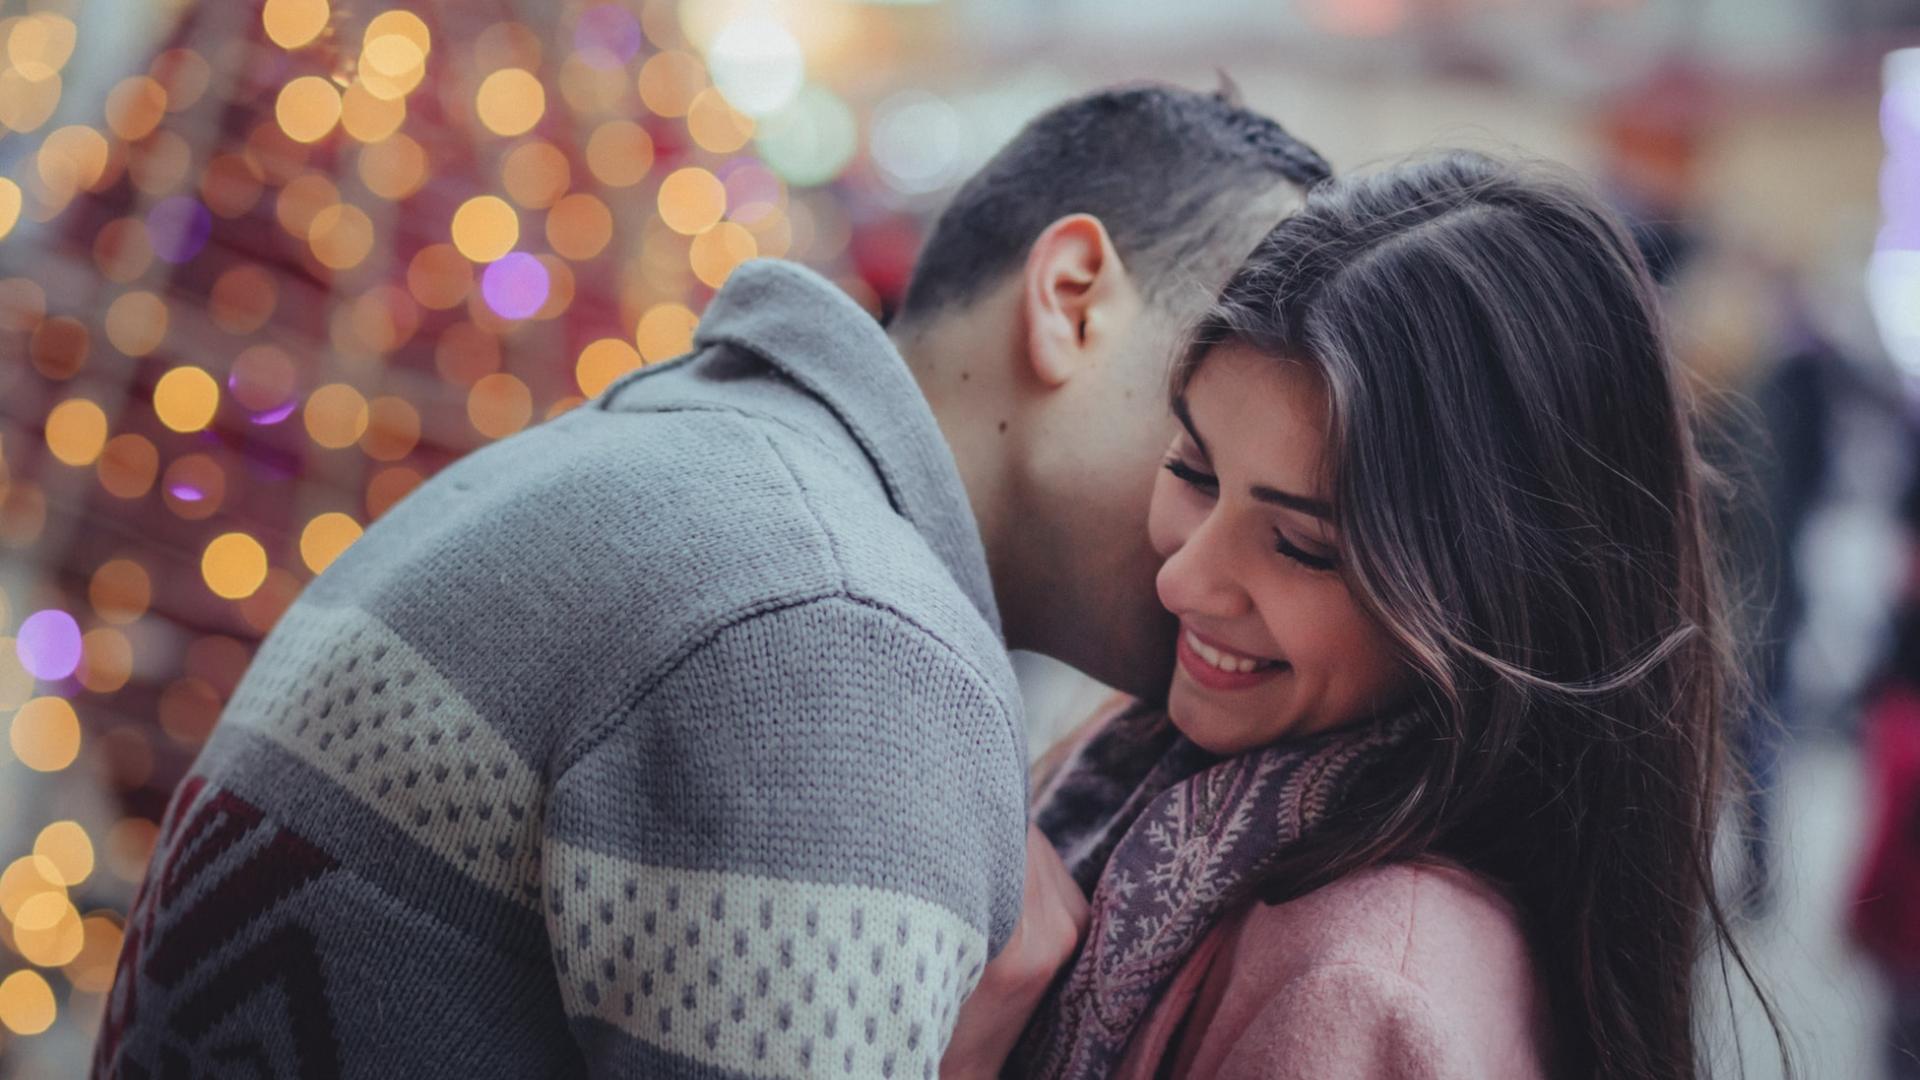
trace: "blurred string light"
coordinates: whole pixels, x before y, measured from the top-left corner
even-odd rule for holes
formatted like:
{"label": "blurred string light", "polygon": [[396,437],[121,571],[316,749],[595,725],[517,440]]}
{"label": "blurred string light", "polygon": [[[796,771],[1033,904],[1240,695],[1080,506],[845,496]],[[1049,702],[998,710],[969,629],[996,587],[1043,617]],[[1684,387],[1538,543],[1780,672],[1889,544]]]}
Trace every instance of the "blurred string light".
{"label": "blurred string light", "polygon": [[1884,343],[1896,363],[1911,376],[1920,378],[1920,49],[1904,49],[1889,53],[1884,62],[1884,92],[1880,117],[1887,156],[1881,172],[1882,225],[1867,273],[1869,300]]}

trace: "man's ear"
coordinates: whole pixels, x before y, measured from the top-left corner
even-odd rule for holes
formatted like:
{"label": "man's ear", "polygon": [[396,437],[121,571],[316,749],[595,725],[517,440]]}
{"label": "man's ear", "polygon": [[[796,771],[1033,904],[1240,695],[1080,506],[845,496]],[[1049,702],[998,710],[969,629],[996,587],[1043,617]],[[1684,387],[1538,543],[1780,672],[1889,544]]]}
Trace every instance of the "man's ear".
{"label": "man's ear", "polygon": [[1021,297],[1027,337],[1027,367],[1044,386],[1056,387],[1067,382],[1077,372],[1095,363],[1120,329],[1130,323],[1140,304],[1138,293],[1105,228],[1096,217],[1082,213],[1065,216],[1049,225],[1034,242],[1024,265]]}

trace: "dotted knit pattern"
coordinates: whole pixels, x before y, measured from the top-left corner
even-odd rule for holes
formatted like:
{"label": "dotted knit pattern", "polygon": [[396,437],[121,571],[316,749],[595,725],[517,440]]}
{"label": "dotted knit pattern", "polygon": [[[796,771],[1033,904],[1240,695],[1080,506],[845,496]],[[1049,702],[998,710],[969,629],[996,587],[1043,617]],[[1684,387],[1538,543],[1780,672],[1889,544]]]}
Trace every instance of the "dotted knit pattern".
{"label": "dotted knit pattern", "polygon": [[305,609],[301,619],[289,620],[263,645],[223,717],[223,723],[252,728],[322,772],[350,794],[490,890],[530,908],[539,906],[540,781],[536,773],[478,716],[470,704],[394,632],[370,614],[355,608]]}
{"label": "dotted knit pattern", "polygon": [[933,1077],[959,1004],[978,981],[987,951],[986,937],[940,905],[882,890],[648,866],[563,843],[547,849],[549,923],[570,1014],[597,1018],[646,1043],[704,1064],[754,1076]]}

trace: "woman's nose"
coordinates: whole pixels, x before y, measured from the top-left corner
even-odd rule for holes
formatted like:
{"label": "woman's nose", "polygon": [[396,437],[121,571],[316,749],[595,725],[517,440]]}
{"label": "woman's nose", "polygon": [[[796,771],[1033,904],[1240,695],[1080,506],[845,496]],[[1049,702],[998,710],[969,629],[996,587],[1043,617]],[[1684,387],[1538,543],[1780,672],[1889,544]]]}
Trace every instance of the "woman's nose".
{"label": "woman's nose", "polygon": [[1251,608],[1250,600],[1234,574],[1232,557],[1214,517],[1209,515],[1163,563],[1156,577],[1156,590],[1162,606],[1177,616],[1201,616],[1211,619],[1230,619],[1246,614]]}

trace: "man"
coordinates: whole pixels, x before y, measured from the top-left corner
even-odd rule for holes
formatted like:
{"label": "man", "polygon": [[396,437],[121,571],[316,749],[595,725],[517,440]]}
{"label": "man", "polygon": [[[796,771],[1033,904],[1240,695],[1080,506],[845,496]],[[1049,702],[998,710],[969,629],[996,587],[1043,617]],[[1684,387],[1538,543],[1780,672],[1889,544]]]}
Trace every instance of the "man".
{"label": "man", "polygon": [[1093,94],[1040,116],[963,188],[935,227],[891,336],[811,271],[772,261],[743,266],[709,305],[691,356],[629,376],[586,407],[457,462],[394,509],[312,584],[267,640],[171,809],[134,912],[96,1058],[96,1074],[164,1075],[248,1060],[277,1076],[932,1076],[982,965],[1007,942],[1021,910],[1026,750],[1008,647],[1038,650],[1143,695],[1163,692],[1172,662],[1171,626],[1154,601],[1144,514],[1155,463],[1170,434],[1160,387],[1179,330],[1325,164],[1276,125],[1220,97],[1144,86]]}

